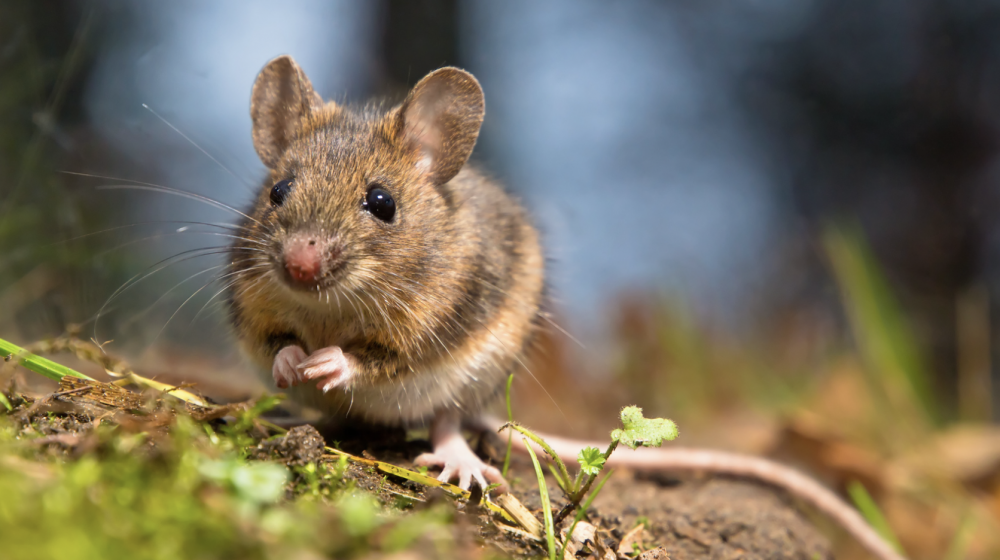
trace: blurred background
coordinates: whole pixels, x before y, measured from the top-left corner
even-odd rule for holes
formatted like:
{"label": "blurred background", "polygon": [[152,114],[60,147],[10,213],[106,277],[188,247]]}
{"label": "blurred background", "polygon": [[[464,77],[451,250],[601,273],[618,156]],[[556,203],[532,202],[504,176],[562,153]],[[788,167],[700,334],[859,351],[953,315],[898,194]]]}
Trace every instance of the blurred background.
{"label": "blurred background", "polygon": [[473,159],[523,200],[543,232],[550,260],[554,317],[579,343],[553,329],[529,376],[519,375],[516,392],[525,420],[566,433],[590,434],[606,428],[618,407],[632,402],[677,420],[690,443],[764,453],[798,463],[845,491],[873,494],[900,539],[916,558],[987,558],[1000,553],[1000,439],[996,427],[998,333],[990,327],[1000,308],[1000,0],[938,1],[805,0],[730,4],[683,1],[530,3],[526,1],[158,2],[7,0],[0,4],[0,336],[25,344],[64,334],[71,327],[162,379],[194,381],[221,398],[265,389],[240,362],[227,330],[220,283],[211,281],[223,258],[217,251],[187,252],[227,244],[209,228],[180,222],[232,222],[232,214],[195,200],[101,186],[146,182],[198,193],[237,207],[245,206],[265,173],[250,143],[249,92],[257,72],[274,55],[293,54],[324,98],[351,103],[377,96],[398,99],[425,73],[451,63],[478,76],[486,93],[487,117]]}

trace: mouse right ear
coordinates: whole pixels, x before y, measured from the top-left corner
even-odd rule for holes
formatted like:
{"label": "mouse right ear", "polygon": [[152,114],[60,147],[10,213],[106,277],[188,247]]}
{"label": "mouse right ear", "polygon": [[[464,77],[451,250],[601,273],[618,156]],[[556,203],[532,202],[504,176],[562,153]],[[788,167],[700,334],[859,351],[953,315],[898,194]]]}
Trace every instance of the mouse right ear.
{"label": "mouse right ear", "polygon": [[271,170],[276,167],[289,144],[301,127],[303,118],[311,112],[323,106],[322,98],[315,92],[310,81],[302,70],[289,55],[282,55],[270,61],[260,72],[253,86],[251,97],[252,136],[255,148],[262,162]]}
{"label": "mouse right ear", "polygon": [[419,168],[436,184],[443,184],[455,176],[467,161],[475,145],[483,121],[485,109],[483,93],[478,81],[469,73],[455,67],[445,67],[430,73],[416,84],[400,107],[396,116],[396,137],[403,148],[416,154]]}

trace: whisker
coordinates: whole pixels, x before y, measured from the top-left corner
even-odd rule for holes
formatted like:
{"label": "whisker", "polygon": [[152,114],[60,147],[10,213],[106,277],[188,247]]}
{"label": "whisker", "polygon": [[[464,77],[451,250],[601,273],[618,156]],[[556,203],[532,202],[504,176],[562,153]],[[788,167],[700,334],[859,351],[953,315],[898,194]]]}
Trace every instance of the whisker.
{"label": "whisker", "polygon": [[[539,311],[538,316],[547,322],[581,348],[586,350],[588,348],[584,344],[548,316],[549,314]],[[501,288],[478,277],[470,276],[465,277],[490,288],[525,305],[531,305],[522,299]]]}
{"label": "whisker", "polygon": [[192,323],[198,320],[201,314],[213,300],[240,280],[239,276],[247,270],[251,270],[267,266],[266,263],[263,263],[244,269],[234,271],[216,278],[215,280],[222,280],[233,276],[237,277],[228,283],[221,289],[216,292],[199,310],[192,319]]}
{"label": "whisker", "polygon": [[257,279],[247,286],[241,289],[241,293],[242,293],[244,297],[249,297],[253,294],[253,290],[259,291],[268,284],[264,281],[267,277],[267,271],[263,274],[259,275]]}
{"label": "whisker", "polygon": [[[566,419],[566,416],[559,406],[557,402],[540,381],[521,359],[517,354],[512,354],[516,360],[532,378],[535,382],[542,390],[550,400],[560,414]],[[494,337],[508,353],[512,353],[510,351],[500,338],[495,335],[489,327],[479,319],[475,320]]]}
{"label": "whisker", "polygon": [[[94,339],[98,338],[97,333],[100,318],[109,304],[122,294],[144,280],[170,266],[196,258],[218,254],[228,253],[228,248],[216,246],[193,249],[184,251],[166,258],[151,265],[128,280],[112,293],[102,306],[95,317],[94,332]],[[159,267],[151,271],[155,267]]]}
{"label": "whisker", "polygon": [[156,341],[163,333],[169,324],[176,316],[186,304],[198,294],[212,284],[216,280],[213,279],[204,285],[193,293],[186,299],[181,304],[171,315],[160,329],[156,336],[153,337],[151,343]]}
{"label": "whisker", "polygon": [[539,311],[538,316],[545,320],[548,324],[556,329],[574,343],[584,350],[587,350],[587,346],[555,321],[550,317],[550,313]]}
{"label": "whisker", "polygon": [[[128,241],[94,255],[94,258],[99,258],[126,247],[146,241],[163,238],[168,236],[179,235],[186,233],[190,233],[206,235],[211,235],[257,243],[264,245],[262,242],[218,232],[205,232],[189,230],[180,231],[164,232]],[[248,247],[235,247],[231,250],[240,251],[256,251],[267,252],[260,249]]]}
{"label": "whisker", "polygon": [[171,293],[185,283],[201,275],[226,266],[228,265],[217,265],[198,272],[182,280],[159,296],[152,304],[125,322],[122,326],[127,328],[146,315],[153,309]]}
{"label": "whisker", "polygon": [[241,184],[250,194],[254,194],[253,191],[247,183],[241,179],[230,169],[213,156],[192,139],[167,120],[145,103],[141,106],[146,109],[162,122],[190,143],[212,161],[224,170]]}
{"label": "whisker", "polygon": [[104,185],[96,187],[97,190],[141,190],[169,194],[202,202],[221,209],[230,211],[262,226],[260,222],[248,215],[238,210],[233,207],[200,194],[190,192],[163,186],[157,186],[138,184],[122,184],[120,185]]}
{"label": "whisker", "polygon": [[192,221],[170,220],[156,220],[154,221],[139,222],[112,227],[54,242],[44,247],[49,247],[74,241],[123,229],[132,228],[147,225],[179,224],[198,225],[223,229],[227,229],[233,231],[239,231],[243,229],[233,225],[217,223]]}
{"label": "whisker", "polygon": [[126,189],[141,190],[146,190],[179,196],[200,201],[215,207],[235,213],[263,227],[265,225],[250,216],[229,205],[202,195],[151,183],[86,173],[69,171],[60,171],[60,173],[71,175],[114,181],[123,181],[130,184],[97,186],[98,190],[122,190]]}

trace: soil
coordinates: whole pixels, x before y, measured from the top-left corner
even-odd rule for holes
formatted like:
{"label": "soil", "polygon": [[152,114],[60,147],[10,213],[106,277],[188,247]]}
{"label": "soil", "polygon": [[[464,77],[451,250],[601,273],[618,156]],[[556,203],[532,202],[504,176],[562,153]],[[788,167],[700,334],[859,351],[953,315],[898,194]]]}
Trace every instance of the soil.
{"label": "soil", "polygon": [[[778,490],[750,481],[725,478],[676,478],[619,471],[609,480],[590,508],[586,520],[598,527],[598,535],[610,550],[616,550],[623,536],[642,522],[645,528],[639,549],[648,551],[644,557],[676,560],[745,560],[758,559],[811,560],[832,559],[831,547],[826,538]],[[354,438],[339,432],[341,449],[411,469],[413,457],[431,448],[426,440],[407,440],[402,430],[366,428],[373,431],[353,431]],[[542,516],[536,476],[528,461],[516,456],[511,465],[510,480],[513,494],[542,521]],[[348,472],[362,486],[393,494],[397,492],[413,494],[423,499],[438,499],[422,486],[363,468],[353,468]],[[536,556],[545,554],[544,544],[511,536],[484,519],[479,528],[481,538],[512,556]],[[565,503],[553,479],[548,479],[548,492],[553,501],[553,516]],[[482,456],[496,456],[497,441],[488,438],[479,445]],[[572,519],[570,515],[557,529],[567,529]],[[589,557],[582,550],[577,557]]]}
{"label": "soil", "polygon": [[595,518],[615,536],[635,526],[642,517],[648,519],[646,526],[649,541],[664,548],[672,560],[696,559],[810,559],[832,558],[828,543],[807,520],[772,489],[752,482],[714,478],[703,480],[691,480],[665,485],[658,481],[638,479],[632,476],[610,480],[594,503]]}
{"label": "soil", "polygon": [[[790,559],[812,560],[833,558],[827,540],[778,491],[749,481],[715,478],[677,479],[659,476],[642,476],[620,470],[607,483],[584,519],[598,528],[597,537],[609,551],[616,551],[623,537],[641,523],[645,526],[636,548],[644,559]],[[357,455],[413,469],[412,459],[431,448],[426,440],[409,439],[403,430],[356,427],[338,431],[305,425],[293,428],[284,436],[261,442],[252,456],[256,458],[278,460],[292,466],[330,459],[323,449],[325,443]],[[108,404],[103,402],[104,415],[94,414],[94,402],[76,398],[76,394],[57,394],[36,401],[17,403],[15,414],[20,414],[22,430],[36,430],[49,437],[40,446],[39,453],[65,453],[75,447],[77,456],[101,416],[109,417]],[[470,503],[457,503],[456,539],[468,542],[478,541],[514,557],[546,556],[543,543],[501,529],[486,510]],[[442,491],[381,473],[364,465],[352,464],[346,473],[359,487],[375,494],[385,502],[399,504],[402,497],[413,507],[450,500]],[[518,457],[512,463],[509,477],[515,497],[542,520],[535,473],[528,462]],[[565,504],[553,479],[547,482],[555,513]],[[492,437],[478,443],[484,455],[497,455]],[[577,558],[598,558],[588,546],[577,553]],[[570,525],[571,515],[556,531]],[[113,420],[124,424],[120,414]]]}

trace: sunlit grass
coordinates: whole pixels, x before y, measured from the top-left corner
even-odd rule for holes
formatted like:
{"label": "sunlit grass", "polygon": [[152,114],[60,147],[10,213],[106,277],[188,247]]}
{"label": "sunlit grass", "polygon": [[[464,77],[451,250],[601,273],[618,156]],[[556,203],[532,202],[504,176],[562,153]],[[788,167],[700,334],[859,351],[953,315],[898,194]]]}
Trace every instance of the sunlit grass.
{"label": "sunlit grass", "polygon": [[0,557],[11,560],[139,558],[160,559],[358,557],[380,550],[389,552],[409,547],[420,541],[437,555],[449,556],[454,547],[450,532],[451,508],[433,507],[403,516],[342,479],[344,464],[312,464],[291,470],[278,463],[245,460],[243,439],[225,431],[210,430],[182,415],[166,434],[134,432],[104,424],[94,432],[91,452],[73,459],[46,452],[9,417],[0,419]]}

